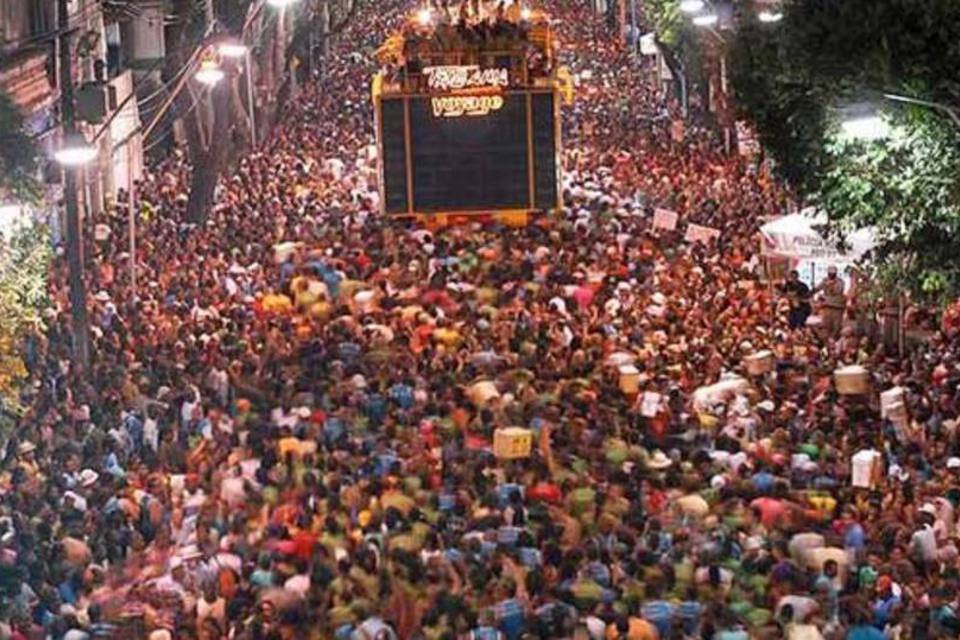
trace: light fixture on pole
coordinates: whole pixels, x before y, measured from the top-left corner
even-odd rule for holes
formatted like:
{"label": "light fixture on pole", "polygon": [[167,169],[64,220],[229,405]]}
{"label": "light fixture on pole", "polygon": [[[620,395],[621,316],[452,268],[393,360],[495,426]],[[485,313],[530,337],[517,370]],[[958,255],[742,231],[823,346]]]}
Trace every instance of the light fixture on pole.
{"label": "light fixture on pole", "polygon": [[217,50],[221,56],[233,59],[238,59],[244,57],[248,50],[248,46],[236,41],[225,41],[218,45]]}
{"label": "light fixture on pole", "polygon": [[704,8],[705,4],[703,0],[681,0],[679,7],[682,12],[690,14],[694,14],[700,12]]}
{"label": "light fixture on pole", "polygon": [[432,21],[432,10],[428,7],[422,7],[417,13],[416,18],[419,25],[423,27],[426,27],[430,25]]}
{"label": "light fixture on pole", "polygon": [[759,21],[765,23],[773,23],[781,21],[783,17],[783,12],[764,10],[759,12],[758,17]]}
{"label": "light fixture on pole", "polygon": [[215,60],[208,59],[201,62],[200,68],[195,75],[196,80],[206,85],[211,86],[215,85],[221,81],[225,75],[223,71]]}
{"label": "light fixture on pole", "polygon": [[844,120],[841,124],[842,133],[845,138],[856,140],[862,140],[869,141],[881,139],[887,137],[889,133],[889,127],[885,121],[878,115],[868,115]]}
{"label": "light fixture on pole", "polygon": [[97,154],[97,149],[89,143],[81,133],[73,133],[67,135],[64,139],[60,149],[54,152],[54,157],[56,161],[62,165],[69,167],[78,167],[87,164],[96,158]]}
{"label": "light fixture on pole", "polygon": [[692,21],[696,26],[703,27],[710,27],[716,25],[718,22],[718,16],[714,13],[709,13],[707,14],[699,15],[694,17]]}

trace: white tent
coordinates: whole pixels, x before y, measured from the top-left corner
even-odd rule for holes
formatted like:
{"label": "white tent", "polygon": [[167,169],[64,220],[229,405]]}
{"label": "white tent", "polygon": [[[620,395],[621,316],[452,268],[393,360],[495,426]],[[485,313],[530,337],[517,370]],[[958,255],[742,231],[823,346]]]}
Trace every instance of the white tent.
{"label": "white tent", "polygon": [[869,229],[861,229],[847,236],[846,241],[849,249],[845,252],[839,250],[835,242],[823,236],[815,227],[827,223],[824,215],[810,215],[809,210],[800,213],[787,215],[773,220],[761,227],[761,253],[765,256],[802,261],[812,260],[821,263],[852,263],[861,257],[873,247],[873,232]]}

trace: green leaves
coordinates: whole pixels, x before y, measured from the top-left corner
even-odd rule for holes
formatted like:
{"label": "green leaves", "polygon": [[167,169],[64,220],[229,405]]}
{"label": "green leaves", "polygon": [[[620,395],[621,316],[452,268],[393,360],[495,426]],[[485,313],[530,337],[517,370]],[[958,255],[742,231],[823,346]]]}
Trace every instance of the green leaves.
{"label": "green leaves", "polygon": [[[825,211],[838,231],[875,226],[880,240],[873,257],[874,272],[882,282],[905,286],[926,298],[943,299],[960,295],[960,132],[944,114],[928,108],[889,102],[881,94],[894,93],[960,106],[956,70],[960,65],[960,3],[947,0],[796,0],[785,5],[784,20],[773,28],[758,23],[747,10],[730,52],[730,74],[741,115],[754,123],[763,146],[776,162],[777,170],[797,196]],[[891,139],[872,143],[838,141],[839,107],[866,100],[873,100],[891,121],[896,133]]]}

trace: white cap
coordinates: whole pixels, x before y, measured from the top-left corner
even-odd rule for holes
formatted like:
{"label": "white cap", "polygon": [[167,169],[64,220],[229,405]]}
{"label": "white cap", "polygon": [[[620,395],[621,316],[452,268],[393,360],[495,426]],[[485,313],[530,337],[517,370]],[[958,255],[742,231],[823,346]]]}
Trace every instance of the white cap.
{"label": "white cap", "polygon": [[956,469],[960,468],[960,457],[953,456],[949,458],[946,463],[946,469]]}
{"label": "white cap", "polygon": [[933,504],[929,503],[924,503],[919,510],[921,513],[925,513],[933,516],[937,516],[937,509]]}

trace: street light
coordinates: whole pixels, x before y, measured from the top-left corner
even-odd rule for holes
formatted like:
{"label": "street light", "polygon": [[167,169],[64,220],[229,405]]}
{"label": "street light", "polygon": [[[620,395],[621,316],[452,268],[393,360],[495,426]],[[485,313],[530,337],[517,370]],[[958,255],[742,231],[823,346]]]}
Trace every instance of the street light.
{"label": "street light", "polygon": [[417,12],[417,21],[420,26],[425,27],[429,26],[432,21],[432,13],[429,7],[424,7]]}
{"label": "street light", "polygon": [[96,148],[89,144],[82,134],[78,133],[73,133],[66,136],[60,149],[54,152],[54,157],[57,162],[68,167],[78,167],[87,164],[96,158],[97,154]]}
{"label": "street light", "polygon": [[848,139],[870,141],[886,138],[889,134],[890,130],[889,125],[877,114],[845,119],[841,124],[843,136]]}
{"label": "street light", "polygon": [[693,14],[700,12],[704,8],[705,4],[703,0],[681,0],[680,5],[680,10],[685,13]]}
{"label": "street light", "polygon": [[716,25],[718,22],[718,16],[714,13],[709,13],[707,14],[699,15],[694,17],[692,21],[696,26],[703,27],[708,27]]}
{"label": "street light", "polygon": [[248,47],[241,43],[229,41],[220,44],[217,48],[218,51],[222,56],[233,59],[238,59],[244,57],[248,51]]}
{"label": "street light", "polygon": [[759,21],[765,23],[773,23],[781,21],[783,17],[783,12],[778,12],[765,10],[759,12],[758,17]]}
{"label": "street light", "polygon": [[225,74],[216,61],[211,59],[203,61],[195,75],[196,80],[206,85],[211,86],[216,85],[224,78]]}

